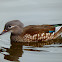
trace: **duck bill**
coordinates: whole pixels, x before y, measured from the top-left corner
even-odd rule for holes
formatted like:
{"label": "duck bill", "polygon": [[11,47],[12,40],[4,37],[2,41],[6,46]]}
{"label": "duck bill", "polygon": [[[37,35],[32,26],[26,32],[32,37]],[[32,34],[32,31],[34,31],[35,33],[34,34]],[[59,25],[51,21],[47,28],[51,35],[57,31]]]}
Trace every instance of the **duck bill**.
{"label": "duck bill", "polygon": [[0,35],[1,35],[7,32],[6,30],[3,30],[1,34]]}

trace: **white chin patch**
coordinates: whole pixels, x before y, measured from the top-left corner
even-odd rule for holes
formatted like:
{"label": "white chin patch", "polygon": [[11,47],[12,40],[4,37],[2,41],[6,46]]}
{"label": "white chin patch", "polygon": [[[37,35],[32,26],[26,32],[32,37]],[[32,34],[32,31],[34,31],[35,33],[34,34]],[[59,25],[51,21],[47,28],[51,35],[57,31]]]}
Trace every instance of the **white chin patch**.
{"label": "white chin patch", "polygon": [[[57,32],[62,26],[57,26],[59,27],[55,27],[55,32]],[[61,36],[62,38],[62,33],[60,34]]]}

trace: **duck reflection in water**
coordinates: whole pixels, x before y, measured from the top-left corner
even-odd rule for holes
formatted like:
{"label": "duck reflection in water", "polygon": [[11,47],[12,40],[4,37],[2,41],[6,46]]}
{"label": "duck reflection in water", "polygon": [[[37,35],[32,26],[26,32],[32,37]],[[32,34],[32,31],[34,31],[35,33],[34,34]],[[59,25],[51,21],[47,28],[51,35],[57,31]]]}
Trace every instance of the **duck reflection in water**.
{"label": "duck reflection in water", "polygon": [[[27,51],[31,51],[42,52],[49,52],[45,50],[37,50],[33,48],[36,47],[41,47],[41,48],[45,45],[49,45],[55,42],[55,43],[61,43],[62,41],[62,37],[61,39],[51,40],[53,41],[48,41],[48,43],[46,42],[41,42],[43,43],[39,42],[12,42],[11,40],[11,44],[10,48],[3,48],[7,50],[5,51],[10,54],[9,55],[5,54],[4,55],[4,59],[11,61],[18,61],[19,62],[19,58],[22,57],[23,53],[23,50]],[[27,46],[28,47],[24,49],[23,46]],[[2,48],[1,52],[4,52]],[[60,41],[61,42],[59,42],[59,41]],[[30,48],[30,46],[31,46],[31,47]]]}
{"label": "duck reflection in water", "polygon": [[21,58],[23,53],[22,45],[20,45],[20,43],[13,44],[15,43],[13,43],[11,47],[10,48],[10,49],[5,48],[7,53],[9,53],[9,55],[4,54],[6,55],[4,55],[4,59],[11,61],[20,61],[18,60],[20,56]]}

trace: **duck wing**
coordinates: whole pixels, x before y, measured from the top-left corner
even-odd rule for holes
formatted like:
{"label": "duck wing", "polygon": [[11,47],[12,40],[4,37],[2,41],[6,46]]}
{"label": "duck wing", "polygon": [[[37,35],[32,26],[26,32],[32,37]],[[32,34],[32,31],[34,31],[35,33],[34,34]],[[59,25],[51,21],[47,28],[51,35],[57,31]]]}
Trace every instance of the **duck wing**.
{"label": "duck wing", "polygon": [[55,30],[55,27],[50,25],[30,25],[25,27],[24,26],[24,30],[25,34],[31,34],[32,35],[40,33],[49,33],[49,31],[51,31]]}

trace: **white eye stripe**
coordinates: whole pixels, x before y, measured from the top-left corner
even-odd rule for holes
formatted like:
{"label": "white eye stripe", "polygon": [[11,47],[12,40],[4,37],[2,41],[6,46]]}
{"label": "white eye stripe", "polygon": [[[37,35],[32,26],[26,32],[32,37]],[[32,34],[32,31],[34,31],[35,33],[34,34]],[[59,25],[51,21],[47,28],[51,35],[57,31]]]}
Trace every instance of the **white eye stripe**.
{"label": "white eye stripe", "polygon": [[16,26],[10,26],[12,27],[7,27],[10,29]]}
{"label": "white eye stripe", "polygon": [[17,27],[19,26],[15,25],[7,28],[9,28],[9,29],[13,28],[17,26]]}
{"label": "white eye stripe", "polygon": [[15,27],[16,26],[11,26],[11,28]]}

